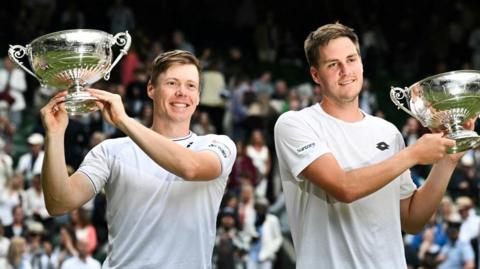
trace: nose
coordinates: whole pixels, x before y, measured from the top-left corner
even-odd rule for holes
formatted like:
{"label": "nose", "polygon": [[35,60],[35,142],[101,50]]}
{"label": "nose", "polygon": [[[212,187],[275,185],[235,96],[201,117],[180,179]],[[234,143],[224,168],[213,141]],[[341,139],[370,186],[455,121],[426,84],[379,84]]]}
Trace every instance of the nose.
{"label": "nose", "polygon": [[186,91],[185,86],[181,85],[176,89],[175,95],[178,96],[184,96]]}
{"label": "nose", "polygon": [[339,64],[340,68],[340,75],[344,76],[345,75],[349,74],[350,70],[349,66],[345,63],[341,63]]}

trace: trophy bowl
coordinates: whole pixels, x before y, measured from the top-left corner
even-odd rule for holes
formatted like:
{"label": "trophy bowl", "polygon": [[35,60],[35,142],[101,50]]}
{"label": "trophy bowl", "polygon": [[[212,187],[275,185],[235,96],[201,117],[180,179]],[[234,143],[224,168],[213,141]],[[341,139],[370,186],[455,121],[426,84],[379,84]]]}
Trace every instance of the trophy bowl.
{"label": "trophy bowl", "polygon": [[[103,31],[88,29],[75,29],[51,33],[37,38],[26,46],[16,45],[10,45],[9,56],[16,64],[38,80],[42,86],[47,86],[62,90],[67,89],[68,93],[65,100],[65,106],[68,114],[72,116],[85,114],[97,110],[96,98],[85,91],[85,87],[103,78],[108,81],[112,69],[127,52],[131,44],[131,37],[127,31],[119,33],[114,36]],[[112,45],[123,46],[112,64]],[[19,59],[27,55],[32,71],[23,65]]]}
{"label": "trophy bowl", "polygon": [[455,146],[447,150],[447,153],[456,153],[477,147],[480,143],[480,136],[474,131],[463,129],[463,124],[469,119],[476,117],[480,114],[480,71],[472,70],[457,70],[428,77],[406,88],[391,87],[390,95],[391,99],[399,109],[403,110],[415,118],[425,127],[432,129],[440,130],[446,133],[445,137],[456,140]]}

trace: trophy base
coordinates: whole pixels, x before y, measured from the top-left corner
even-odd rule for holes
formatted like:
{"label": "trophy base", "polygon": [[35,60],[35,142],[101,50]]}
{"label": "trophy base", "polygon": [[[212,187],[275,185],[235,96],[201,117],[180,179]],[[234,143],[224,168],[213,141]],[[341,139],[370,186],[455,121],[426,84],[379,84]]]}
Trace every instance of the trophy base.
{"label": "trophy base", "polygon": [[96,103],[97,99],[89,94],[88,92],[84,91],[76,91],[78,92],[68,93],[65,102],[65,106],[66,110],[70,116],[81,116],[97,110],[99,109]]}
{"label": "trophy base", "polygon": [[463,130],[446,136],[448,138],[453,139],[456,141],[456,145],[448,149],[447,152],[449,154],[462,152],[471,149],[475,148],[480,145],[480,137],[476,132],[472,131]]}

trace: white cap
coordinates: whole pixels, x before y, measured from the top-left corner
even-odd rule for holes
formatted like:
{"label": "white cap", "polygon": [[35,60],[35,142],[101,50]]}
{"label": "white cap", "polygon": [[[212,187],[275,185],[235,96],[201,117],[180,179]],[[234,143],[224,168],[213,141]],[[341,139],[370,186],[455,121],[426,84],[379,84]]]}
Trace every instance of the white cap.
{"label": "white cap", "polygon": [[44,227],[41,222],[33,221],[29,224],[28,225],[27,229],[29,233],[43,234],[45,232]]}
{"label": "white cap", "polygon": [[38,133],[34,133],[30,135],[27,140],[29,144],[34,145],[43,145],[44,141],[44,136]]}

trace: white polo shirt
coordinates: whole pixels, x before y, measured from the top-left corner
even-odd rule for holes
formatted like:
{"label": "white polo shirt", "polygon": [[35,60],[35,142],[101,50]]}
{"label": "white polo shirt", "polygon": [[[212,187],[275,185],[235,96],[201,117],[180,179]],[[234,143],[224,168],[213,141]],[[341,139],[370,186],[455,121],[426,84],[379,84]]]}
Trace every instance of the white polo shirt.
{"label": "white polo shirt", "polygon": [[281,180],[285,195],[287,210],[297,257],[297,269],[325,268],[332,269],[354,268],[359,269],[405,269],[406,265],[401,231],[400,212],[400,200],[411,196],[415,188],[408,170],[383,188],[372,194],[349,204],[339,202],[322,189],[298,176],[302,171],[317,158],[326,153],[332,153],[343,169],[350,170],[378,163],[392,156],[404,147],[403,138],[395,126],[382,119],[367,115],[360,122],[350,123],[339,120],[325,113],[319,103],[297,112],[292,111],[283,114],[275,125],[275,142],[279,163]]}
{"label": "white polo shirt", "polygon": [[91,181],[96,192],[105,187],[107,202],[107,218],[109,237],[108,255],[102,268],[145,269],[170,268],[175,269],[210,269],[216,231],[216,218],[229,174],[236,156],[236,146],[227,136],[219,135],[198,136],[192,133],[188,136],[173,141],[194,151],[210,150],[217,154],[222,166],[222,172],[219,178],[209,181],[187,181],[163,169],[149,157],[129,138],[122,138],[106,140],[90,151],[79,168]]}

